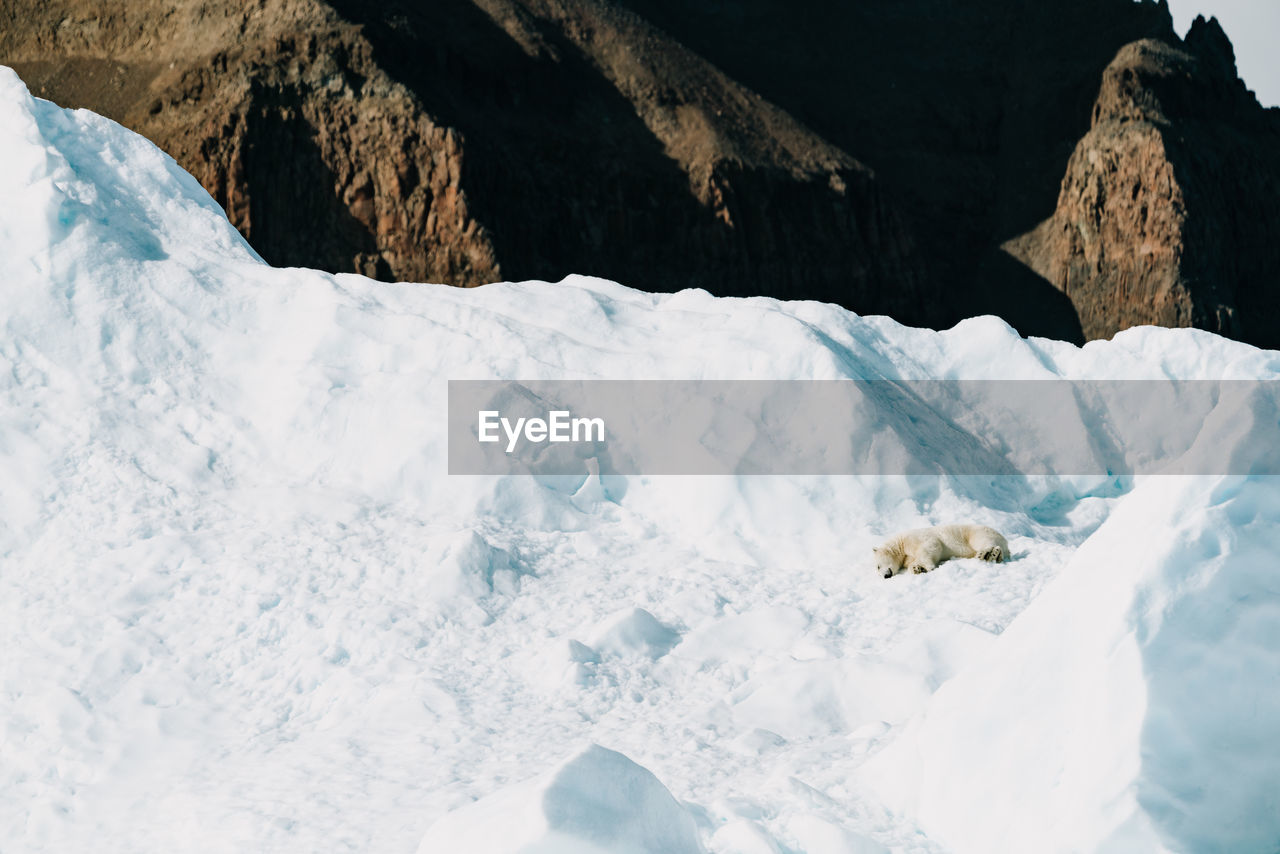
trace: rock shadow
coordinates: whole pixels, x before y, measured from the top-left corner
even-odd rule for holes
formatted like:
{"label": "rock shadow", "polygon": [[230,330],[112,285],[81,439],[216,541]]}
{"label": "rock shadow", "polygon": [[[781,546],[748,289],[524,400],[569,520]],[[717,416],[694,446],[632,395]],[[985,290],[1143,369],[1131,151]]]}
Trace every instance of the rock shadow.
{"label": "rock shadow", "polygon": [[[247,240],[273,267],[313,266],[331,273],[356,272],[387,279],[391,273],[377,253],[376,236],[352,214],[337,192],[338,180],[325,160],[314,129],[301,113],[299,105],[277,89],[256,92],[246,117],[241,162],[245,177],[240,186],[248,190],[248,218],[239,228]],[[361,257],[371,260],[363,269],[356,268]]]}
{"label": "rock shadow", "polygon": [[470,215],[488,230],[504,279],[559,279],[570,273],[597,275],[654,291],[717,286],[717,273],[704,260],[717,230],[714,218],[692,195],[688,176],[639,117],[634,106],[555,27],[523,15],[521,42],[468,0],[441,0],[420,4],[335,0],[333,4],[346,18],[360,24],[379,65],[414,94],[435,122],[458,129],[463,136],[461,182]]}

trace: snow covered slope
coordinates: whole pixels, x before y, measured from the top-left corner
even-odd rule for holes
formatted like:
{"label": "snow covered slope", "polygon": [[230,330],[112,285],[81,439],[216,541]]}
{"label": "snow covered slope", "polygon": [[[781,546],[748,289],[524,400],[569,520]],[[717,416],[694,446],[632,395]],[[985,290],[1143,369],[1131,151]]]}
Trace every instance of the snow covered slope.
{"label": "snow covered slope", "polygon": [[[1138,329],[1084,348],[1019,337],[993,317],[934,333],[817,304],[640,293],[594,279],[503,285],[468,291],[266,267],[199,186],[146,141],[99,117],[33,100],[13,73],[0,69],[0,743],[0,851],[434,851],[751,852],[994,851],[1275,851],[1278,841],[1276,528],[1280,488],[1267,478],[820,478],[591,478],[574,483],[445,475],[446,380],[463,378],[1230,377],[1277,379],[1280,356],[1193,331]],[[959,519],[996,525],[1009,536],[1017,560],[1000,566],[958,560],[927,576],[878,579],[864,556],[890,530]],[[1105,430],[1108,412],[1081,410],[1081,422]]]}
{"label": "snow covered slope", "polygon": [[1280,634],[1280,504],[1275,484],[1236,478],[1151,478],[1142,483],[1079,549],[1055,581],[1010,626],[979,667],[970,668],[936,692],[922,717],[865,767],[863,774],[888,801],[913,815],[956,851],[1160,851],[1225,852],[1275,850],[1280,834],[1280,770],[1272,722],[1280,719]]}

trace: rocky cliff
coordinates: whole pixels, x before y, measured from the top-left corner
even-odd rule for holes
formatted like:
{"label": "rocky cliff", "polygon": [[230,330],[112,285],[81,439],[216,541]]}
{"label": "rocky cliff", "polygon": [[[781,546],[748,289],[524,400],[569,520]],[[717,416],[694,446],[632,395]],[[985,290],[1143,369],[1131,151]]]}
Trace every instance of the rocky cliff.
{"label": "rocky cliff", "polygon": [[793,0],[738,0],[732,3],[688,3],[677,0],[619,0],[876,171],[886,191],[902,209],[929,274],[940,283],[952,317],[996,312],[1023,332],[1080,340],[1080,323],[1070,302],[1053,285],[998,249],[1005,240],[1029,230],[1052,213],[1065,166],[1073,148],[1090,127],[1090,109],[1104,68],[1124,44],[1146,37],[1175,38],[1166,4],[1123,0],[899,0],[889,3],[796,4]]}
{"label": "rocky cliff", "polygon": [[469,209],[462,182],[463,148],[458,130],[434,119],[415,105],[412,94],[380,70],[358,28],[326,6],[306,0],[254,3],[127,0],[6,4],[0,60],[15,67],[35,93],[67,105],[89,107],[143,133],[175,157],[224,206],[232,222],[270,262],[396,278],[475,284],[499,277],[499,267],[489,234]]}
{"label": "rocky cliff", "polygon": [[419,4],[297,0],[86,3],[8,3],[0,60],[17,68],[39,95],[106,114],[154,139],[202,182],[259,252],[273,263],[357,271],[384,278],[472,285],[501,279],[558,278],[570,272],[595,274],[654,289],[705,287],[717,293],[821,299],[930,324],[947,320],[939,284],[926,275],[910,233],[869,169],[625,9],[589,0],[448,0]]}
{"label": "rocky cliff", "polygon": [[153,138],[206,186],[253,245],[271,262],[462,285],[588,272],[659,291],[698,285],[716,293],[821,299],[923,325],[943,325],[973,313],[999,313],[1024,333],[1080,340],[1143,322],[1201,325],[1254,341],[1270,340],[1256,321],[1274,306],[1274,123],[1236,80],[1228,43],[1214,25],[1199,23],[1183,44],[1174,34],[1165,2],[1122,0],[912,0],[815,8],[777,0],[690,4],[667,0],[253,0],[9,1],[0,8],[0,57],[47,98],[100,111]]}
{"label": "rocky cliff", "polygon": [[1280,121],[1280,110],[1263,110],[1237,76],[1231,44],[1215,21],[1197,18],[1182,45],[1147,39],[1126,45],[1105,70],[1090,129],[1069,160],[1054,215],[1032,231],[1006,243],[1007,250],[1063,291],[1077,308],[1086,337],[1102,339],[1133,325],[1195,326],[1271,348],[1280,348]]}

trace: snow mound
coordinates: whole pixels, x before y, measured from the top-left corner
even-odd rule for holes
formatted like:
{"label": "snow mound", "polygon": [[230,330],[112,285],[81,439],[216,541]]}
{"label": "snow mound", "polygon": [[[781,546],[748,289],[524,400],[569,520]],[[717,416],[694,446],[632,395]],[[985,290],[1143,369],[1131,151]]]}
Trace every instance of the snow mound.
{"label": "snow mound", "polygon": [[432,589],[442,611],[457,620],[482,625],[489,621],[489,614],[482,608],[485,599],[495,593],[513,595],[518,592],[520,572],[506,552],[493,546],[475,530],[469,530],[432,539],[422,557],[423,579]]}
{"label": "snow mound", "polygon": [[508,788],[445,815],[429,829],[419,845],[418,853],[463,852],[470,854],[703,854],[692,818],[652,773],[616,751],[593,745],[546,774]]}
{"label": "snow mound", "polygon": [[917,816],[924,830],[956,852],[1077,851],[1265,851],[1280,844],[1280,763],[1276,763],[1275,721],[1280,720],[1280,599],[1275,557],[1280,554],[1280,492],[1272,479],[1156,478],[1141,484],[1079,549],[1057,580],[1008,627],[979,666],[963,672],[936,692],[920,720],[863,769],[875,792],[903,811]]}
{"label": "snow mound", "polygon": [[811,815],[801,815],[789,822],[788,828],[799,844],[799,849],[809,854],[889,854],[889,848],[867,837]]}
{"label": "snow mound", "polygon": [[728,615],[707,624],[686,636],[673,655],[693,661],[704,667],[722,663],[749,663],[769,654],[792,655],[796,643],[801,639],[808,622],[804,613],[794,608],[773,607],[747,613]]}
{"label": "snow mound", "polygon": [[637,656],[655,660],[663,656],[680,641],[680,633],[656,620],[652,614],[641,608],[631,608],[614,615],[602,622],[591,635],[588,645],[599,652],[622,657],[632,657]]}
{"label": "snow mound", "polygon": [[[972,318],[947,331],[920,330],[814,303],[648,294],[589,277],[460,289],[265,266],[197,183],[146,141],[106,119],[33,99],[11,71],[0,68],[0,649],[0,836],[7,850],[38,851],[439,851],[755,851],[815,854],[879,851],[1275,851],[1279,754],[1268,729],[1278,717],[1275,556],[1280,484],[1269,478],[979,477],[798,477],[448,477],[446,430],[449,379],[1280,379],[1280,355],[1193,330],[1137,329],[1082,347],[1020,337],[998,318]],[[1011,539],[1017,558],[999,566],[957,559],[921,577],[878,578],[868,550],[894,530],[961,520],[996,526]],[[1265,396],[1219,411],[1200,448],[1249,466],[1275,457],[1260,441],[1279,416]],[[1061,413],[1089,447],[1105,447],[1122,413],[1083,397]],[[584,743],[606,743],[662,770],[663,784],[623,756]],[[956,431],[983,431],[985,415],[956,413]]]}
{"label": "snow mound", "polygon": [[597,672],[602,658],[596,650],[572,638],[560,638],[542,647],[535,661],[527,668],[530,683],[548,691],[555,691],[565,687],[588,685]]}

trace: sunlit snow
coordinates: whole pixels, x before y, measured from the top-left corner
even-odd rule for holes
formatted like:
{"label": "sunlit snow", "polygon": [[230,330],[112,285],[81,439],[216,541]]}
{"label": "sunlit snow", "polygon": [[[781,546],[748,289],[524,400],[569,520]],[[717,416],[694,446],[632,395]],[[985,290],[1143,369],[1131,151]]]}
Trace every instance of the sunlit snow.
{"label": "sunlit snow", "polygon": [[[450,477],[445,472],[446,380],[466,378],[1280,378],[1280,355],[1191,330],[1136,329],[1084,347],[1020,337],[991,316],[934,333],[820,304],[648,294],[587,277],[461,290],[265,266],[197,183],[146,141],[105,119],[33,99],[13,73],[0,68],[0,851],[263,851],[864,854],[868,852],[1275,851],[1280,844],[1280,574],[1280,484],[1266,478],[631,477],[562,490],[530,477]],[[925,576],[878,577],[868,550],[893,530],[956,520],[990,524],[1007,534],[1016,559],[1001,566],[958,559]]]}

